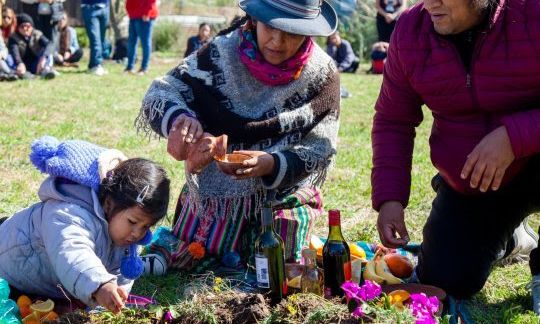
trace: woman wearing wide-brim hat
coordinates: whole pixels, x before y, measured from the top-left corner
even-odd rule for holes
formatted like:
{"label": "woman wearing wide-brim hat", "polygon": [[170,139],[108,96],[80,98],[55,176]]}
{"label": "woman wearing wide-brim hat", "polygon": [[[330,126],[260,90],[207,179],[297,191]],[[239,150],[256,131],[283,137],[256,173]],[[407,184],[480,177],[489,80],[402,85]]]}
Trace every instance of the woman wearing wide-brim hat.
{"label": "woman wearing wide-brim hat", "polygon": [[317,189],[323,184],[331,161],[336,152],[340,95],[339,74],[331,58],[309,36],[327,36],[336,31],[338,21],[335,11],[327,2],[319,0],[242,0],[239,5],[248,14],[221,33],[210,43],[185,59],[165,76],[154,81],[144,99],[136,125],[139,130],[152,131],[168,139],[168,151],[176,160],[182,160],[187,146],[199,144],[202,136],[228,134],[227,152],[240,151],[251,156],[234,176],[224,175],[210,159],[200,173],[194,174],[186,170],[186,183],[178,201],[173,234],[181,240],[179,246],[172,251],[155,245],[168,259],[170,267],[189,268],[202,259],[223,263],[229,266],[245,265],[253,260],[253,244],[258,232],[262,203],[270,193],[275,194],[274,211],[276,230],[285,242],[285,257],[288,262],[299,261],[303,247],[308,245],[311,229],[315,218],[322,214],[322,199]]}

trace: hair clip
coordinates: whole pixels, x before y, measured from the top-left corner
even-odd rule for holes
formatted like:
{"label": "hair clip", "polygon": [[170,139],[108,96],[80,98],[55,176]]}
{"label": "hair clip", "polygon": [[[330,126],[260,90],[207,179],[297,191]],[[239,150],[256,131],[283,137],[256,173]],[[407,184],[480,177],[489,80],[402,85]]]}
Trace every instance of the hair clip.
{"label": "hair clip", "polygon": [[143,205],[143,202],[147,194],[149,189],[149,185],[146,185],[141,191],[137,197],[136,200],[136,202]]}

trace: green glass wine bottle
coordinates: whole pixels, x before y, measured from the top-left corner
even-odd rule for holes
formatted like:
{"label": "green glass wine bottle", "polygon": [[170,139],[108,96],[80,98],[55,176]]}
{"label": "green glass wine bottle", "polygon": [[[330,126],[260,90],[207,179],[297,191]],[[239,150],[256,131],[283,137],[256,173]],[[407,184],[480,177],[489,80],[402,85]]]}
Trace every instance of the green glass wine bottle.
{"label": "green glass wine bottle", "polygon": [[323,247],[324,290],[324,295],[328,298],[334,296],[343,296],[345,292],[341,289],[341,285],[346,281],[351,279],[351,270],[350,251],[348,245],[343,237],[341,230],[340,214],[339,210],[330,210],[328,214],[329,220],[329,233],[328,238]]}
{"label": "green glass wine bottle", "polygon": [[255,242],[255,259],[258,287],[268,294],[273,304],[278,303],[286,296],[287,290],[287,283],[285,270],[284,247],[283,239],[274,231],[273,222],[272,206],[270,202],[265,202],[262,212],[262,230]]}

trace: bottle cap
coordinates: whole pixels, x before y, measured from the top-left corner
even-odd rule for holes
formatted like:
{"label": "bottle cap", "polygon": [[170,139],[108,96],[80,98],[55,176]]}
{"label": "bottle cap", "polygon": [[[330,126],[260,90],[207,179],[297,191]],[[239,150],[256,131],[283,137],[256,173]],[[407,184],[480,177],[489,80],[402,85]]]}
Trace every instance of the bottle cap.
{"label": "bottle cap", "polygon": [[340,211],[338,210],[329,210],[328,215],[329,222],[329,226],[339,226],[340,224]]}

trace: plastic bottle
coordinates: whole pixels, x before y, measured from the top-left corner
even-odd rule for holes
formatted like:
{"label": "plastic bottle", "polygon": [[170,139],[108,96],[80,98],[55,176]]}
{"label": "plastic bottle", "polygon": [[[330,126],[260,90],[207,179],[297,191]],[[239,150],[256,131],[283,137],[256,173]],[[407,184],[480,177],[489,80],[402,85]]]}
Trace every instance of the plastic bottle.
{"label": "plastic bottle", "polygon": [[10,289],[8,283],[4,278],[0,278],[0,324],[17,324],[21,323],[21,322],[18,316],[19,314],[19,310],[17,305],[14,301],[9,299]]}

